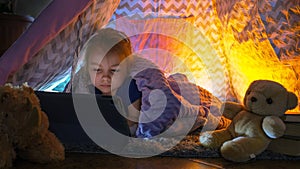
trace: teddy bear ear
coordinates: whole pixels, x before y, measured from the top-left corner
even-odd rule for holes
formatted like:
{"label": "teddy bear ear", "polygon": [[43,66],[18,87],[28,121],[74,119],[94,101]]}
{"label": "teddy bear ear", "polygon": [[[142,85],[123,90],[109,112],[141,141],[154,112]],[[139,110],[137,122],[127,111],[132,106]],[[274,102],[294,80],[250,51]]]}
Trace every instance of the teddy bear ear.
{"label": "teddy bear ear", "polygon": [[29,92],[27,93],[32,93],[35,91],[25,83],[25,84],[22,85],[22,88],[23,90]]}
{"label": "teddy bear ear", "polygon": [[298,100],[297,96],[293,93],[292,92],[288,92],[288,104],[287,105],[289,110],[294,109],[298,104]]}

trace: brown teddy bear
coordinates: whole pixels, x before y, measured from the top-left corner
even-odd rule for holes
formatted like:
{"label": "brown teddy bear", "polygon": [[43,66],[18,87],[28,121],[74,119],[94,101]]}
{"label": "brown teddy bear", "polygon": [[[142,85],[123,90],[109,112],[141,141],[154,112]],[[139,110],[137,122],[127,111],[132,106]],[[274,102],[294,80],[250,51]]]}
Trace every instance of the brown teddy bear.
{"label": "brown teddy bear", "polygon": [[213,148],[220,148],[221,155],[228,160],[238,162],[244,162],[253,158],[265,150],[268,146],[271,140],[283,136],[285,129],[285,125],[281,118],[287,110],[295,108],[298,104],[298,100],[295,94],[286,90],[286,88],[277,82],[266,80],[259,80],[252,82],[246,92],[244,99],[244,105],[232,102],[227,102],[223,103],[222,108],[224,110],[223,115],[232,120],[230,125],[224,129],[213,131],[208,131],[201,134],[199,139],[201,144],[206,147]]}
{"label": "brown teddy bear", "polygon": [[8,168],[12,166],[13,161],[17,156],[32,162],[43,163],[58,161],[65,159],[64,147],[54,134],[48,130],[49,125],[48,116],[40,109],[39,101],[32,88],[31,88],[24,84],[20,87],[14,87],[11,85],[7,84],[0,87],[0,159],[0,168]]}

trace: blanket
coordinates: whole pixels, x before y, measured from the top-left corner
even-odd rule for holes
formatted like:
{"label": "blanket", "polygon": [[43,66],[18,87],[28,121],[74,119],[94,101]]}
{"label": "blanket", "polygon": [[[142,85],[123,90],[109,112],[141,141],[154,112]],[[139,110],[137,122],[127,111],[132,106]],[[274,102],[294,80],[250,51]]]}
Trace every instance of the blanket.
{"label": "blanket", "polygon": [[162,136],[187,135],[189,132],[201,127],[206,130],[212,130],[218,127],[226,127],[219,124],[222,116],[222,114],[220,110],[221,102],[218,98],[214,97],[210,92],[190,82],[184,74],[174,74],[168,77],[166,77],[163,71],[156,65],[152,62],[139,56],[133,56],[133,61],[131,67],[130,76],[137,81],[136,82],[138,90],[142,92],[142,101],[138,127],[136,133],[137,137],[144,138],[148,138],[158,136]]}

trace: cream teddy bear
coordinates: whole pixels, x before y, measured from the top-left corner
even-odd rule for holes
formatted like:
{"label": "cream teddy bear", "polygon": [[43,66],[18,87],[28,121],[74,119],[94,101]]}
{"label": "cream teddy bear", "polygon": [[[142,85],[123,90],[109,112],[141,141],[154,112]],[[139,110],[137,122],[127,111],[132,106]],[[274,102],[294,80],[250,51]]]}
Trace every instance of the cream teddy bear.
{"label": "cream teddy bear", "polygon": [[295,108],[298,104],[298,100],[295,94],[286,90],[286,88],[277,82],[266,80],[258,80],[251,83],[245,94],[243,105],[232,102],[227,102],[223,103],[222,108],[224,110],[223,115],[232,120],[230,125],[224,129],[213,131],[208,131],[201,134],[199,139],[201,144],[206,147],[213,148],[220,148],[221,155],[228,160],[238,162],[244,162],[256,157],[259,154],[267,148],[272,139],[275,139],[282,136],[285,130],[285,125],[281,118],[287,110]]}
{"label": "cream teddy bear", "polygon": [[19,157],[33,162],[44,163],[64,160],[65,156],[64,147],[54,134],[48,130],[49,125],[48,116],[40,109],[39,101],[34,92],[33,89],[25,85],[18,87],[14,87],[8,84],[4,86],[0,86],[0,162],[0,168],[8,168],[12,166],[13,161],[17,156]]}

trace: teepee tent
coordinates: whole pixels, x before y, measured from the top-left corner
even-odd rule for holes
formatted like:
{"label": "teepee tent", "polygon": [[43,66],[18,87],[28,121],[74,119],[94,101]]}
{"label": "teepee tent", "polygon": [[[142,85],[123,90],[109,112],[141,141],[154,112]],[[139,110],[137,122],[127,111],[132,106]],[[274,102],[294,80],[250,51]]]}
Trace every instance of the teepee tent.
{"label": "teepee tent", "polygon": [[139,53],[158,64],[166,73],[166,75],[179,72],[185,74],[191,81],[205,88],[222,100],[230,100],[241,101],[248,86],[253,80],[262,79],[274,80],[281,83],[288,89],[296,93],[300,99],[300,49],[299,37],[300,11],[299,0],[212,0],[153,0],[149,1],[129,0],[83,0],[77,1],[53,0],[40,14],[31,25],[7,51],[0,57],[0,85],[10,82],[17,86],[25,82],[36,90],[55,90],[60,92],[63,90],[58,86],[63,86],[74,73],[74,69],[78,60],[78,54],[83,45],[94,32],[102,27],[112,27],[122,31],[130,37],[134,52]]}

